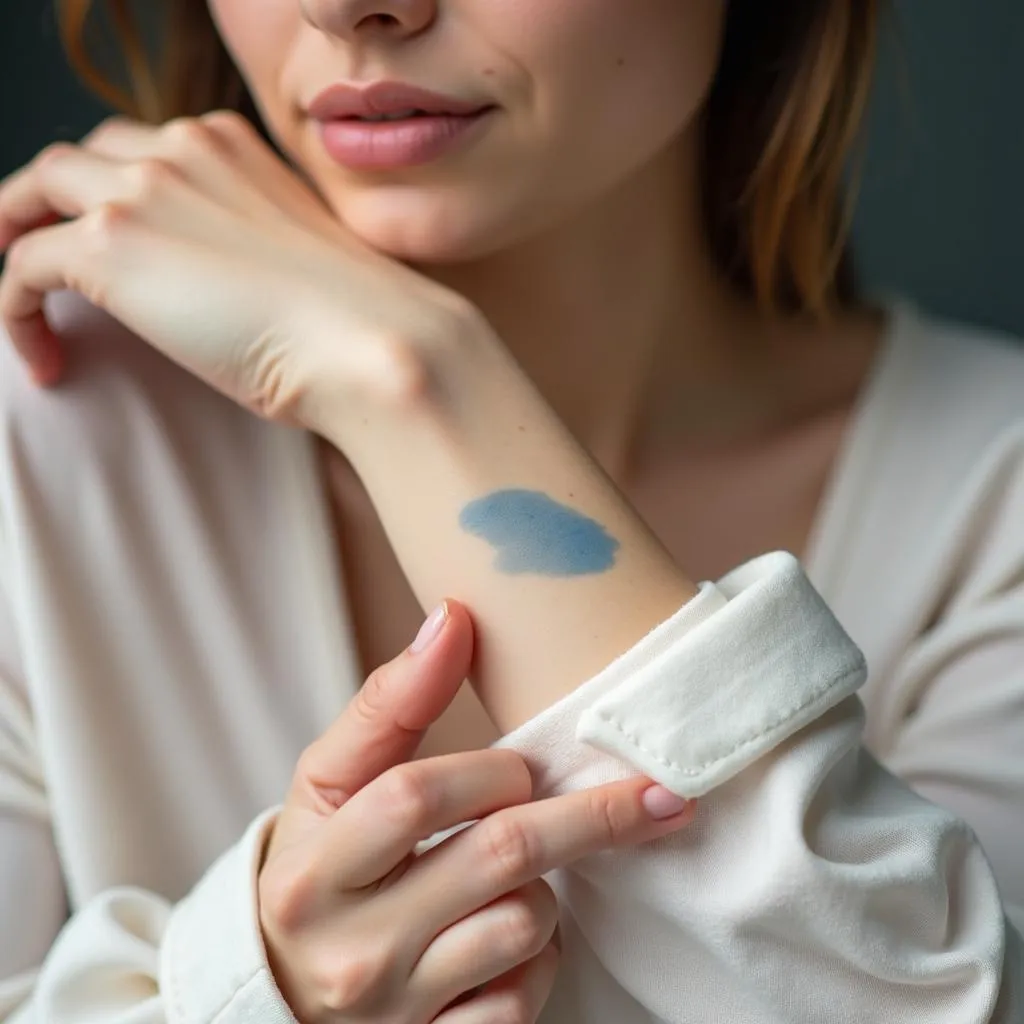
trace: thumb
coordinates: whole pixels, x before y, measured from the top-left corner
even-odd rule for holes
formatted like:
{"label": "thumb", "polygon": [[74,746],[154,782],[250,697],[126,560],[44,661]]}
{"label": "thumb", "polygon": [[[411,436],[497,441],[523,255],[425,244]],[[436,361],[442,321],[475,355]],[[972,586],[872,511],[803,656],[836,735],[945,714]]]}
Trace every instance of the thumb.
{"label": "thumb", "polygon": [[425,620],[416,642],[391,661],[374,670],[340,717],[303,754],[296,771],[290,803],[328,815],[346,802],[351,796],[389,768],[411,759],[425,731],[449,706],[467,676],[473,649],[473,625],[467,609],[453,601],[445,601]]}

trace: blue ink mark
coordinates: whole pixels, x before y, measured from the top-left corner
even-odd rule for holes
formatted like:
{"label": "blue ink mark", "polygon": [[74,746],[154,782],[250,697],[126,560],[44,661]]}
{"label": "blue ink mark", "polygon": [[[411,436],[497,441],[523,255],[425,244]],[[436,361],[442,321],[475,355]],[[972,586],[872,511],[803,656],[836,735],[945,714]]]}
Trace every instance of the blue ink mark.
{"label": "blue ink mark", "polygon": [[469,503],[460,514],[459,523],[466,531],[491,543],[498,550],[496,569],[511,574],[533,573],[551,576],[566,576],[599,573],[613,566],[615,552],[621,545],[599,523],[537,491],[519,489],[498,491]]}

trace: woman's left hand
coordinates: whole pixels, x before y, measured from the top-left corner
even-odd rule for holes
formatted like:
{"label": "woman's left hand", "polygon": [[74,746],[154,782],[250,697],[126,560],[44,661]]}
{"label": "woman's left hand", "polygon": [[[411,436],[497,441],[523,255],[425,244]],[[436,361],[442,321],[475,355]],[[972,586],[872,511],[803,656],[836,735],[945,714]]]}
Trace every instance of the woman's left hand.
{"label": "woman's left hand", "polygon": [[67,288],[80,293],[179,364],[260,416],[318,429],[316,410],[353,401],[370,386],[389,396],[422,386],[431,355],[480,325],[474,310],[460,297],[361,243],[239,114],[221,110],[198,118],[182,118],[154,128],[115,117],[103,123],[78,145],[58,142],[0,184],[0,251],[7,249],[6,268],[0,280],[0,318],[34,377],[41,385],[56,382],[63,369],[62,348],[43,317],[44,293]]}

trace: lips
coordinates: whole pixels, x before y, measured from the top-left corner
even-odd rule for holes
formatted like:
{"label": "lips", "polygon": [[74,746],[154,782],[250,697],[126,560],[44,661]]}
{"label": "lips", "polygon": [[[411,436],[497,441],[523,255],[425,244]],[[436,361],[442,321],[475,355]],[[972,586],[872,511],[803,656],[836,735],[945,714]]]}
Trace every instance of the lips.
{"label": "lips", "polygon": [[495,105],[448,96],[401,83],[381,81],[361,88],[342,83],[326,88],[308,106],[308,114],[318,125],[319,134],[326,151],[336,162],[353,171],[394,171],[434,161],[471,143],[485,132]]}
{"label": "lips", "polygon": [[362,88],[342,83],[331,86],[319,93],[309,105],[308,112],[313,119],[322,122],[349,120],[373,122],[383,120],[399,120],[404,117],[474,117],[493,105],[444,95],[402,83],[383,81]]}

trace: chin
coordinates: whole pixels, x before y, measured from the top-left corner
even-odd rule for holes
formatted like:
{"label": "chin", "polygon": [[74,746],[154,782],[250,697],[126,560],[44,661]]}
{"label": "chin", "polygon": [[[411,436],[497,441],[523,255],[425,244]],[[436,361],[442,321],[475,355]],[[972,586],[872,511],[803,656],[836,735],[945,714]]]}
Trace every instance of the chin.
{"label": "chin", "polygon": [[[424,190],[400,188],[380,188],[356,195],[349,193],[333,205],[345,226],[367,245],[396,259],[421,265],[447,265],[477,261],[502,250],[520,240],[523,218],[502,207],[493,196],[437,195]],[[512,229],[518,220],[520,231]]]}

